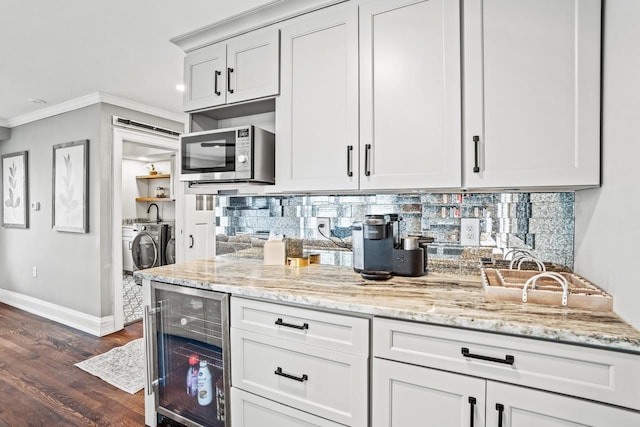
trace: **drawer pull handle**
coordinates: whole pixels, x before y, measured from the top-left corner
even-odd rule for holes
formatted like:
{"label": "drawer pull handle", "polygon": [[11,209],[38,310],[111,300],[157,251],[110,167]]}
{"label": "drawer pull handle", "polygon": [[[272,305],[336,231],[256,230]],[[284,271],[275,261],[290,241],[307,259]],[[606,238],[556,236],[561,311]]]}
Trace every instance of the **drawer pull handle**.
{"label": "drawer pull handle", "polygon": [[470,396],[468,399],[468,401],[470,405],[470,427],[474,427],[474,413],[475,405],[477,402],[476,398]]}
{"label": "drawer pull handle", "polygon": [[307,381],[309,377],[305,374],[304,374],[300,377],[285,373],[283,371],[281,367],[277,367],[277,368],[274,372],[274,374],[280,376],[297,381],[302,382]]}
{"label": "drawer pull handle", "polygon": [[282,318],[278,318],[275,322],[275,325],[287,327],[297,329],[303,330],[307,330],[309,327],[308,323],[304,323],[303,325],[297,325],[283,322]]}
{"label": "drawer pull handle", "polygon": [[493,362],[505,364],[512,365],[514,364],[515,360],[514,356],[510,355],[506,355],[504,359],[481,355],[470,353],[468,348],[463,347],[461,350],[461,354],[465,357],[478,359]]}
{"label": "drawer pull handle", "polygon": [[496,409],[498,412],[498,427],[502,427],[503,425],[503,419],[504,405],[499,403],[496,403]]}

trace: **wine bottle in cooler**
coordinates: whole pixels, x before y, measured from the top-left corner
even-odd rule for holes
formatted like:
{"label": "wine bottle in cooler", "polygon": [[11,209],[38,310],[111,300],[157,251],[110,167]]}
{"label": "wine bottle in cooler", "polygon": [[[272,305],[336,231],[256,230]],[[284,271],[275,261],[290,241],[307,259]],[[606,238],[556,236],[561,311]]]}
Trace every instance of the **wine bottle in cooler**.
{"label": "wine bottle in cooler", "polygon": [[225,405],[224,384],[224,380],[221,376],[216,382],[215,386],[217,411],[217,420],[221,421],[225,421]]}
{"label": "wine bottle in cooler", "polygon": [[187,372],[186,383],[187,394],[191,396],[196,397],[198,388],[198,369],[199,359],[196,354],[192,354],[189,359],[189,368]]}

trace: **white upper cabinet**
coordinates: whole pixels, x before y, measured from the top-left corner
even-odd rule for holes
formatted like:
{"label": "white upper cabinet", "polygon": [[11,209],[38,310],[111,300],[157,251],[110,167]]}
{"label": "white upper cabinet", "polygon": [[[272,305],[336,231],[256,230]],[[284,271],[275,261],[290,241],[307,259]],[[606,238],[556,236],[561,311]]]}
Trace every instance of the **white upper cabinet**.
{"label": "white upper cabinet", "polygon": [[249,34],[231,39],[227,44],[227,103],[238,102],[278,94],[279,90],[279,33],[277,29],[269,29],[265,31],[256,31]]}
{"label": "white upper cabinet", "polygon": [[226,46],[224,43],[209,46],[202,48],[190,53],[185,57],[184,66],[185,89],[183,101],[183,107],[185,111],[194,110],[224,104],[226,101]]}
{"label": "white upper cabinet", "polygon": [[601,0],[464,0],[464,97],[463,188],[528,188],[535,187],[578,188],[600,185],[600,92]]}
{"label": "white upper cabinet", "polygon": [[204,47],[188,53],[184,62],[184,73],[186,89],[184,95],[184,111],[190,111],[279,94],[279,34],[277,29],[267,28],[268,29],[254,31],[227,41]]}
{"label": "white upper cabinet", "polygon": [[361,2],[360,10],[360,156],[361,166],[360,189],[461,188],[461,112],[460,73],[460,5],[458,1],[442,0],[377,0]]}
{"label": "white upper cabinet", "polygon": [[281,30],[282,42],[282,84],[281,93],[276,105],[277,162],[276,183],[278,191],[344,190],[358,188],[358,23],[357,7],[351,4],[332,7],[292,21]]}

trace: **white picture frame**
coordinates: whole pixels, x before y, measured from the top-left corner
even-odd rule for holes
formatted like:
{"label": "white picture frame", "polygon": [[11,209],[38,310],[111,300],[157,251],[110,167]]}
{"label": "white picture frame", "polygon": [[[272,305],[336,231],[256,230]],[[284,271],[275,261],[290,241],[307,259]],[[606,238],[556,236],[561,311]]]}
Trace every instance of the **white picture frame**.
{"label": "white picture frame", "polygon": [[1,157],[1,173],[2,179],[1,198],[2,204],[1,209],[2,227],[13,228],[29,228],[29,203],[28,180],[28,151],[15,152],[17,153],[3,154]]}
{"label": "white picture frame", "polygon": [[71,142],[53,145],[53,164],[52,179],[53,183],[52,226],[54,230],[64,232],[89,233],[89,206],[88,202],[89,196],[88,192],[89,176],[89,140],[80,140]]}

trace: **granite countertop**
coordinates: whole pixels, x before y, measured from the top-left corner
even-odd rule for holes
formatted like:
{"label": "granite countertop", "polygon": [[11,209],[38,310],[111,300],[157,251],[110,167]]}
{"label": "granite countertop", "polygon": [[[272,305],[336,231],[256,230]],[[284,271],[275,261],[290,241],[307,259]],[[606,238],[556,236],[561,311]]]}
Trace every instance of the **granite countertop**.
{"label": "granite countertop", "polygon": [[601,312],[582,309],[486,300],[484,296],[479,276],[462,276],[431,274],[417,278],[396,277],[382,282],[364,280],[349,267],[314,264],[308,267],[296,268],[285,266],[264,266],[261,260],[219,257],[157,267],[135,272],[137,277],[173,284],[228,293],[235,295],[321,308],[431,323],[598,347],[614,350],[640,353],[640,332],[625,322],[612,312]]}

